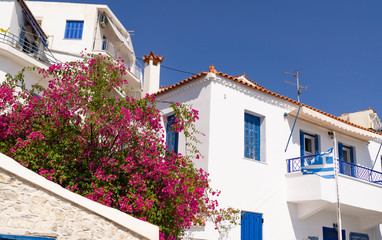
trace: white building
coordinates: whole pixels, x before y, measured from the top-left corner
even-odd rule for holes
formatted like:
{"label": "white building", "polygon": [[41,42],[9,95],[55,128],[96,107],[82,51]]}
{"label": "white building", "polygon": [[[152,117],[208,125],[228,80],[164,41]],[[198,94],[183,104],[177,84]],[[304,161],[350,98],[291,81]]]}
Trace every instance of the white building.
{"label": "white building", "polygon": [[[128,81],[127,95],[139,98],[141,94],[143,77],[141,68],[137,65],[136,58],[131,40],[130,34],[120,22],[107,5],[85,4],[54,2],[47,2],[16,0],[0,1],[2,12],[0,16],[2,32],[0,34],[0,72],[2,79],[5,73],[15,74],[25,66],[48,68],[52,63],[74,61],[81,58],[81,52],[107,55],[117,59],[122,58],[128,70],[126,77]],[[26,75],[26,82],[32,84],[41,80],[36,74],[28,73],[34,76]]]}
{"label": "white building", "polygon": [[[171,101],[190,104],[201,114],[197,127],[205,134],[199,147],[206,158],[195,160],[195,165],[209,172],[213,187],[222,191],[219,202],[221,206],[237,208],[242,211],[242,224],[229,232],[230,239],[272,240],[277,239],[295,240],[310,239],[328,240],[337,239],[336,229],[342,226],[344,239],[382,240],[380,226],[382,222],[382,200],[381,145],[382,135],[371,129],[360,126],[270,91],[243,76],[235,77],[217,72],[212,65],[208,72],[203,72],[171,86],[159,90],[156,94],[160,109],[164,114],[164,118],[171,119],[172,111],[169,105],[162,102]],[[314,155],[328,150],[334,147],[335,157],[341,159],[336,167],[338,174],[338,193],[340,205],[340,218],[337,217],[337,195],[335,178],[323,178],[324,172],[310,173],[318,171],[314,166],[322,171],[331,166],[330,157]],[[194,227],[189,231],[195,239],[219,239],[218,233],[214,230],[211,222],[204,227]],[[173,148],[180,152],[184,152],[184,136],[172,134],[168,140]],[[301,163],[309,162],[313,164],[315,159],[315,165],[303,166],[306,174],[301,171]],[[300,157],[313,154],[313,158]],[[289,147],[287,145],[290,134]],[[294,125],[297,113],[298,117]]]}
{"label": "white building", "polygon": [[[23,67],[35,67],[46,68],[57,61],[52,53],[48,49],[46,44],[47,36],[37,22],[35,18],[26,4],[23,0],[6,0],[0,2],[1,13],[0,18],[0,81],[4,80],[7,73],[14,75],[18,73]],[[37,73],[28,71],[25,74],[26,85],[29,87],[42,79]]]}

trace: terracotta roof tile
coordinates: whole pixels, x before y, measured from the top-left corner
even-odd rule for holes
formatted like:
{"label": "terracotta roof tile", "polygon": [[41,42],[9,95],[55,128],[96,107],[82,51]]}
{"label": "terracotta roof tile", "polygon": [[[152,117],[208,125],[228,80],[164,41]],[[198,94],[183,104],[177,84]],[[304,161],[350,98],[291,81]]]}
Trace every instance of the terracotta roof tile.
{"label": "terracotta roof tile", "polygon": [[[382,134],[375,131],[371,129],[366,128],[345,120],[333,115],[320,110],[302,103],[300,103],[290,98],[281,95],[271,91],[259,85],[256,85],[250,84],[242,80],[238,79],[239,78],[234,76],[230,76],[227,74],[223,74],[222,72],[218,72],[215,74],[229,79],[233,81],[249,87],[256,90],[269,94],[287,101],[297,105],[300,105],[320,113],[324,115],[342,122],[361,129],[367,131],[380,135],[382,135]],[[158,91],[155,95],[160,95],[180,86],[181,86],[194,80],[207,75],[209,73],[207,72],[202,72],[200,73],[195,75],[182,81],[175,84],[162,89]],[[216,71],[214,68],[212,69]]]}
{"label": "terracotta roof tile", "polygon": [[143,58],[143,62],[148,64],[150,60],[153,60],[153,65],[157,65],[158,63],[162,63],[164,58],[164,56],[160,57],[159,55],[155,56],[152,51],[151,51],[149,55],[144,55]]}

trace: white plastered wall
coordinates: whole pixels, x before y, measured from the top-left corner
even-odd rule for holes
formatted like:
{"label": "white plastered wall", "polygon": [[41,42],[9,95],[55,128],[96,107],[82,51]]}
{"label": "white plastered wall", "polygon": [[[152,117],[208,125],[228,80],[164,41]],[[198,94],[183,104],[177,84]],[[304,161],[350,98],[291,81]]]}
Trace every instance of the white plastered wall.
{"label": "white plastered wall", "polygon": [[[320,135],[321,151],[325,151],[332,147],[332,141],[327,133],[328,129],[322,128],[302,120],[298,120],[287,151],[284,151],[294,121],[294,117],[285,117],[284,113],[294,110],[298,107],[289,102],[262,92],[254,90],[219,76],[211,75],[184,85],[159,96],[159,100],[191,103],[195,109],[200,110],[200,120],[197,124],[202,127],[209,145],[202,144],[201,150],[207,157],[202,165],[196,164],[207,169],[210,174],[212,187],[222,191],[219,202],[222,207],[229,206],[251,212],[262,213],[264,218],[263,231],[263,239],[267,240],[276,239],[302,239],[311,236],[317,236],[322,240],[322,226],[331,227],[336,220],[336,213],[332,211],[316,214],[304,220],[298,220],[295,205],[287,202],[287,189],[285,175],[287,171],[286,164],[286,159],[300,156],[300,141],[299,133],[300,129]],[[262,118],[261,135],[261,162],[244,158],[244,112],[249,112]],[[357,149],[356,154],[357,161],[370,168],[380,146],[375,142],[368,143],[338,133],[338,140],[347,141]],[[350,231],[355,232],[367,233],[370,237],[374,236],[372,230],[363,230],[358,226],[359,218],[343,215],[344,228],[347,233],[347,239]],[[217,232],[213,230],[212,224],[208,223],[206,227],[193,227],[191,232],[196,239],[218,239]],[[230,230],[230,239],[240,239],[240,226]],[[159,105],[165,115],[171,111],[164,105]],[[203,82],[210,91],[205,90],[199,82]],[[181,137],[179,144],[180,148],[185,143]]]}

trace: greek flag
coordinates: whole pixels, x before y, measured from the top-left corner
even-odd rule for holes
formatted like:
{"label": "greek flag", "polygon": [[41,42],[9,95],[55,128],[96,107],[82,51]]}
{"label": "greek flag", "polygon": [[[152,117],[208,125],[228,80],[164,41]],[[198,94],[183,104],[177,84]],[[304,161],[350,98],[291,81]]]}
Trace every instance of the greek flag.
{"label": "greek flag", "polygon": [[333,147],[326,152],[320,153],[322,154],[313,155],[310,157],[305,158],[301,159],[301,169],[304,175],[305,174],[315,174],[321,176],[321,177],[331,179],[329,178],[334,178],[334,172],[333,151]]}

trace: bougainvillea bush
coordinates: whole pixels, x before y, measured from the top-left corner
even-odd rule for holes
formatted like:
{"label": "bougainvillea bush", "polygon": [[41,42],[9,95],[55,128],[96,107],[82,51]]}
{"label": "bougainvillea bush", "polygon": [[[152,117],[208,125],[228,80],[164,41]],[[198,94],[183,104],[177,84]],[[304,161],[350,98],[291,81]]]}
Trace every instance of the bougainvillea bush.
{"label": "bougainvillea bush", "polygon": [[[116,208],[131,215],[159,226],[162,238],[174,239],[182,235],[184,231],[199,219],[203,219],[216,212],[217,202],[209,198],[212,192],[209,186],[208,174],[195,168],[190,158],[167,151],[159,112],[156,108],[154,95],[140,100],[122,96],[120,91],[129,87],[124,77],[127,70],[122,63],[100,55],[94,56],[87,55],[83,61],[56,64],[46,69],[36,69],[49,84],[47,88],[36,86],[31,90],[25,90],[22,74],[9,78],[0,85],[0,151],[13,158],[24,166],[74,192],[105,205]],[[174,131],[181,131],[195,121],[198,116],[197,112],[182,105],[173,104],[174,109],[180,117]]]}

